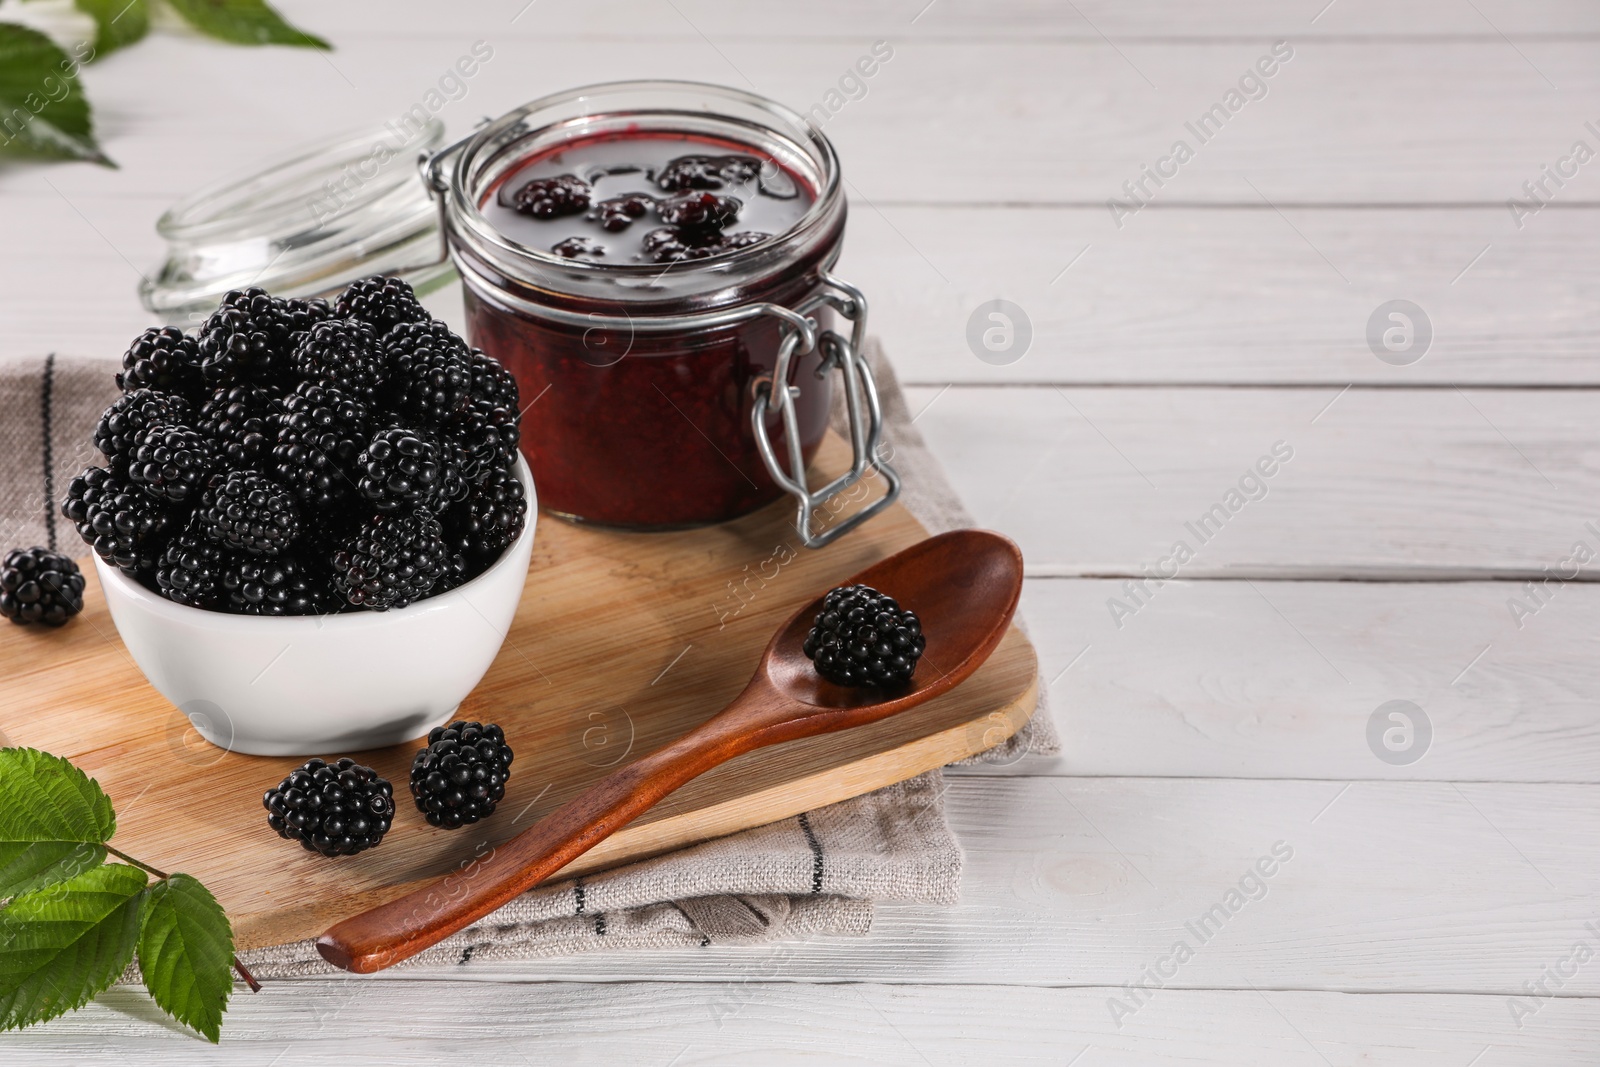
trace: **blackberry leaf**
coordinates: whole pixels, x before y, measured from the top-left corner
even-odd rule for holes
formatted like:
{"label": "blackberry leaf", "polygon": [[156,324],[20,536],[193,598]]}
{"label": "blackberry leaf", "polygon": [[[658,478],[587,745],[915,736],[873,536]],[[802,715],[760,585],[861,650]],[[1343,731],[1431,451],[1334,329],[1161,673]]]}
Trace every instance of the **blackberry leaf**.
{"label": "blackberry leaf", "polygon": [[42,1022],[82,1006],[120,978],[132,958],[138,938],[141,895],[148,878],[144,871],[127,864],[106,864],[89,869],[68,880],[16,899],[0,913],[0,1032]]}
{"label": "blackberry leaf", "polygon": [[[115,164],[103,154],[93,137],[90,107],[77,78],[64,75],[75,68],[75,60],[40,31],[10,23],[0,23],[0,114],[30,116],[17,129],[7,128],[0,140],[0,150],[38,157],[89,161],[115,168]],[[38,108],[40,87],[54,78],[66,87],[62,97]]]}
{"label": "blackberry leaf", "polygon": [[96,782],[66,760],[34,749],[0,748],[0,899],[19,897],[72,878],[101,863],[105,856],[104,844],[114,833],[116,823],[110,800]]}
{"label": "blackberry leaf", "polygon": [[138,958],[145,986],[159,1007],[179,1021],[203,1034],[210,1042],[218,1044],[221,1020],[232,988],[233,937],[230,924],[221,906],[200,882],[187,874],[175,873],[151,887],[144,893],[138,944]]}
{"label": "blackberry leaf", "polygon": [[261,45],[276,44],[330,50],[332,46],[324,40],[293,27],[274,9],[262,0],[170,0],[171,6],[188,22],[203,33],[219,39],[246,45]]}

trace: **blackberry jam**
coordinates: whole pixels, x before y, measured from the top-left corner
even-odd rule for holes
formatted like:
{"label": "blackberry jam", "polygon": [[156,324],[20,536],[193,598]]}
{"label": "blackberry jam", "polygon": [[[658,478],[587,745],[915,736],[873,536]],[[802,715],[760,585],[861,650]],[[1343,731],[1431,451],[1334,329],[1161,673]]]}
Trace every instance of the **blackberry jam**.
{"label": "blackberry jam", "polygon": [[[797,500],[796,526],[804,543],[820,546],[888,504],[899,486],[893,472],[878,459],[878,408],[869,370],[858,357],[866,309],[863,294],[830,274],[841,248],[846,211],[832,145],[791,110],[737,90],[685,82],[631,82],[594,86],[546,98],[512,112],[424,163],[424,177],[439,204],[445,245],[464,283],[470,340],[511,368],[525,409],[521,446],[531,466],[540,504],[561,517],[637,529],[671,529],[725,521],[790,494]],[[856,439],[854,468],[825,487],[809,489],[805,470],[826,432],[835,369],[841,370]],[[819,504],[875,467],[890,494],[849,520],[817,533],[810,526]]]}

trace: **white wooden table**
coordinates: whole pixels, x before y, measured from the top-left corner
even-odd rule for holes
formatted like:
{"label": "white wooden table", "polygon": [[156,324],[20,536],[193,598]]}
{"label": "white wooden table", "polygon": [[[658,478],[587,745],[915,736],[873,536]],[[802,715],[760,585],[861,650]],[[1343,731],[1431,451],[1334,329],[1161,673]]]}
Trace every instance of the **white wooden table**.
{"label": "white wooden table", "polygon": [[[949,812],[969,855],[963,904],[951,910],[886,906],[871,939],[774,948],[561,959],[379,978],[282,982],[233,1003],[220,1052],[165,1027],[139,992],[115,991],[74,1017],[0,1040],[6,1063],[871,1063],[1552,1065],[1600,1060],[1600,586],[1542,580],[1582,543],[1600,553],[1600,313],[1595,303],[1600,161],[1576,169],[1518,221],[1508,203],[1582,142],[1599,151],[1600,7],[1575,0],[1315,0],[813,3],[294,2],[281,6],[339,46],[335,54],[227,49],[168,31],[86,74],[116,173],[85,166],[0,168],[0,358],[117,353],[145,322],[133,285],[159,257],[153,219],[179,193],[298,141],[405,110],[477,39],[495,56],[442,116],[454,131],[536,95],[588,81],[658,75],[725,81],[809,108],[880,38],[894,56],[827,124],[850,178],[853,217],[844,273],[871,294],[874,324],[912,388],[920,425],[982,521],[1016,536],[1030,560],[1026,601],[1067,749],[1061,759],[951,775]],[[992,297],[1023,307],[1034,333],[1026,354],[1003,366],[979,360],[966,342],[968,316]],[[1367,321],[1394,299],[1414,301],[1431,325],[1431,346],[1375,355]],[[1293,52],[1203,143],[1188,129],[1279,41]],[[1147,165],[1176,171],[1118,226],[1106,204]],[[1173,582],[1128,592],[1178,541],[1196,549]],[[1228,494],[1277,443],[1293,454],[1228,508]],[[1188,527],[1220,502],[1227,517],[1203,545]],[[1181,137],[1195,152],[1182,165],[1161,163]],[[1207,938],[1191,926],[1218,904]]]}

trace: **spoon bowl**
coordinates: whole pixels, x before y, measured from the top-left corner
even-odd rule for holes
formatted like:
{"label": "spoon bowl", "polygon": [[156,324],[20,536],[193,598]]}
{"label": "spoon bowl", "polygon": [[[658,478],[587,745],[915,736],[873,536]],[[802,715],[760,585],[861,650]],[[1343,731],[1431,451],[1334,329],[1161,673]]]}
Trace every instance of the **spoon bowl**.
{"label": "spoon bowl", "polygon": [[1004,638],[1020,597],[1023,569],[1021,553],[1012,541],[988,531],[960,530],[929,538],[872,566],[843,584],[864,584],[892,597],[920,618],[927,645],[909,685],[893,689],[840,687],[821,678],[802,649],[805,638],[821,607],[821,595],[801,608],[771,639],[749,684],[726,708],[686,735],[613,772],[521,834],[444,877],[385,904],[337,923],[317,940],[318,952],[333,965],[362,974],[380,970],[410,957],[473,923],[544,880],[698,775],[752,749],[873,722],[907,710],[947,692],[977,670]]}

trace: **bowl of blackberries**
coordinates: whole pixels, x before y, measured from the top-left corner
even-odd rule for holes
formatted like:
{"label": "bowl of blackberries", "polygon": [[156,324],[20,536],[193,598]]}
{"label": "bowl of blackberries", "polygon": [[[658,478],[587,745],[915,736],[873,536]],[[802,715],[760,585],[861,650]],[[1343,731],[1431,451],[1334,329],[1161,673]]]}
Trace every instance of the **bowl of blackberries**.
{"label": "bowl of blackberries", "polygon": [[91,549],[113,621],[143,674],[214,744],[250,754],[289,755],[399,743],[443,723],[494,661],[520,601],[536,522],[534,487],[519,450],[518,386],[506,368],[431,317],[404,281],[375,276],[355,282],[334,300],[277,298],[257,288],[230,292],[196,333],[153,327],[132,342],[117,378],[121,394],[98,421],[93,443],[105,459],[71,481],[61,510]]}

